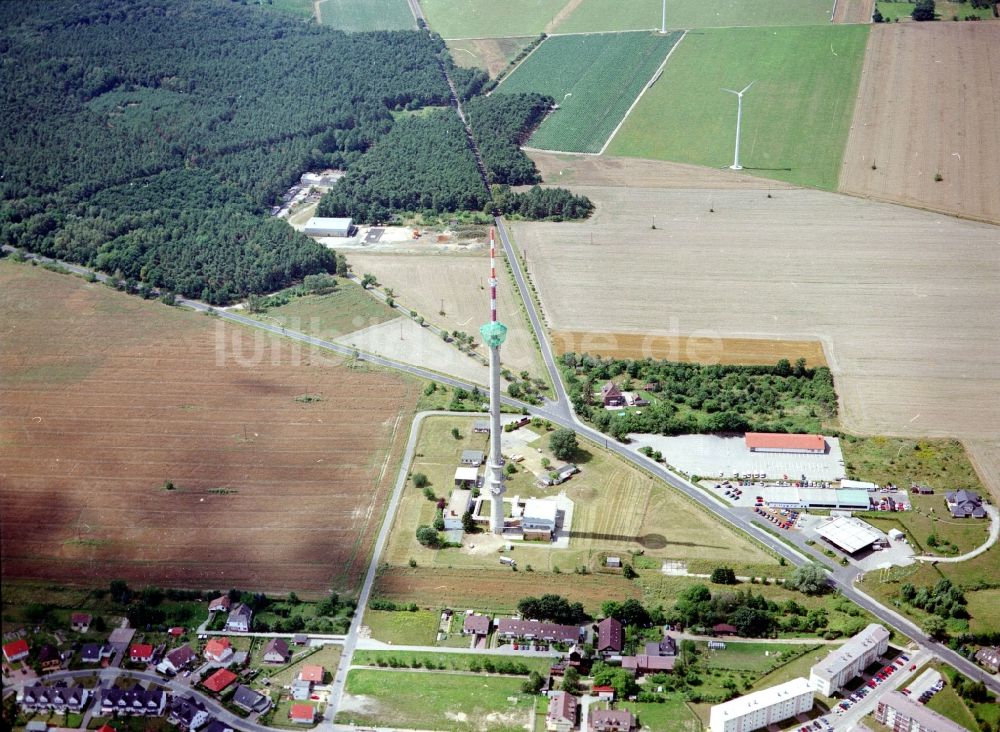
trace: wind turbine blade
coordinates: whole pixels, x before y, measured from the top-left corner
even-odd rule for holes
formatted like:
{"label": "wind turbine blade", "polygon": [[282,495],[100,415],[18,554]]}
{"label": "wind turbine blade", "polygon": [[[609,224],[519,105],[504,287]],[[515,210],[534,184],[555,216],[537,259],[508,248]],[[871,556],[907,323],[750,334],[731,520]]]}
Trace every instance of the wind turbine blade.
{"label": "wind turbine blade", "polygon": [[742,94],[746,92],[752,87],[756,80],[750,82],[739,94]]}
{"label": "wind turbine blade", "polygon": [[738,95],[741,93],[734,90],[723,88],[720,90]]}

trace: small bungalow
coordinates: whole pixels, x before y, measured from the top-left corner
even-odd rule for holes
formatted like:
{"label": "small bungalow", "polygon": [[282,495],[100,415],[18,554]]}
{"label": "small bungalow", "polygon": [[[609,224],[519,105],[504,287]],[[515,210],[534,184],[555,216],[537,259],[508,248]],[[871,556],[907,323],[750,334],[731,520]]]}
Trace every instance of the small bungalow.
{"label": "small bungalow", "polygon": [[25,639],[19,639],[3,645],[2,649],[4,658],[9,664],[28,657],[30,650],[28,643]]}
{"label": "small bungalow", "polygon": [[232,698],[233,704],[247,712],[262,712],[268,709],[271,703],[269,698],[256,692],[250,688],[244,685],[239,685],[236,690]]}
{"label": "small bungalow", "polygon": [[154,653],[154,646],[150,644],[132,644],[129,649],[129,660],[134,663],[148,663],[152,660]]}
{"label": "small bungalow", "polygon": [[312,692],[312,683],[308,681],[298,678],[296,678],[291,685],[291,693],[292,699],[300,701],[308,700]]}
{"label": "small bungalow", "polygon": [[457,489],[471,489],[478,486],[479,476],[479,471],[477,467],[464,466],[460,466],[456,468],[454,475],[454,484]]}
{"label": "small bungalow", "polygon": [[289,713],[289,718],[293,723],[308,724],[312,724],[315,719],[315,709],[312,705],[306,704],[292,704]]}
{"label": "small bungalow", "polygon": [[470,614],[465,617],[463,624],[463,634],[477,636],[485,636],[489,634],[491,626],[491,619],[489,616],[473,614]]}
{"label": "small bungalow", "polygon": [[624,398],[619,387],[614,382],[610,381],[601,388],[601,396],[602,402],[605,407],[619,407],[624,405]]}
{"label": "small bungalow", "polygon": [[228,612],[231,605],[231,601],[227,595],[222,595],[210,601],[209,606],[209,612]]}
{"label": "small bungalow", "polygon": [[615,695],[615,690],[613,686],[593,686],[591,690],[591,695],[595,697],[600,701],[606,701],[610,702],[614,701]]}
{"label": "small bungalow", "polygon": [[738,634],[738,631],[736,627],[732,625],[724,623],[720,623],[713,626],[712,630],[714,635],[721,636],[734,636]]}
{"label": "small bungalow", "polygon": [[472,429],[473,433],[482,434],[489,434],[491,430],[489,421],[485,420],[479,420],[474,423]]}
{"label": "small bungalow", "polygon": [[978,663],[989,670],[993,673],[1000,671],[1000,647],[985,647],[978,650],[975,655],[975,658]]}
{"label": "small bungalow", "polygon": [[218,693],[222,691],[237,680],[237,675],[226,669],[219,669],[205,680],[201,683],[205,688],[213,692]]}

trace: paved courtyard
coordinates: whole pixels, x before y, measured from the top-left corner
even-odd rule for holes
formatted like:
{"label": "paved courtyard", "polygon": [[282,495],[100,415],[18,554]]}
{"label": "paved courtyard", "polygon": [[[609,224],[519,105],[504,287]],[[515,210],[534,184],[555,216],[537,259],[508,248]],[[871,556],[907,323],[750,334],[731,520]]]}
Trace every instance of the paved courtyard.
{"label": "paved courtyard", "polygon": [[844,462],[838,438],[825,437],[829,448],[824,455],[784,453],[761,453],[748,451],[743,436],[724,437],[713,435],[694,435],[666,436],[647,434],[631,434],[632,446],[635,450],[647,445],[661,452],[668,464],[688,474],[706,477],[731,477],[736,474],[766,475],[769,480],[800,480],[804,474],[807,480],[833,481],[845,477]]}

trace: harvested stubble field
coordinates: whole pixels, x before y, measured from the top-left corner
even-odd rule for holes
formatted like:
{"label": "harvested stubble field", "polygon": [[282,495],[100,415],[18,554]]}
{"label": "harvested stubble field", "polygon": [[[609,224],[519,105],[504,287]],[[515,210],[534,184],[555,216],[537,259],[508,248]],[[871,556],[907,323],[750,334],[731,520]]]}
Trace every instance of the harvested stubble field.
{"label": "harvested stubble field", "polygon": [[464,39],[448,41],[447,45],[455,62],[458,66],[480,68],[487,71],[490,76],[494,77],[509,66],[511,62],[532,39],[531,37]]}
{"label": "harvested stubble field", "polygon": [[647,334],[594,332],[561,330],[551,332],[554,351],[559,355],[572,352],[626,359],[654,359],[706,364],[750,364],[773,365],[781,358],[792,362],[805,357],[808,367],[827,366],[821,342],[769,339],[732,338],[702,340],[678,335],[671,336]]}
{"label": "harvested stubble field", "polygon": [[598,153],[681,36],[678,31],[663,35],[647,32],[570,35],[547,38],[495,91],[504,94],[535,92],[552,97],[559,107],[547,116],[529,140],[531,147],[550,150]]}
{"label": "harvested stubble field", "polygon": [[[744,0],[672,0],[667,6],[667,25],[668,29],[746,26],[796,25],[821,25],[830,22],[831,3],[826,0],[757,0],[751,3]],[[569,33],[655,29],[660,29],[662,18],[662,0],[582,0],[555,29],[559,33]]]}
{"label": "harvested stubble field", "polygon": [[492,0],[419,0],[430,29],[447,39],[488,38],[523,36],[535,36],[547,29],[568,0],[507,0],[503,3]]}
{"label": "harvested stubble field", "polygon": [[1000,22],[971,23],[905,23],[873,27],[840,178],[841,191],[1000,223],[1000,192],[996,183],[1000,164],[1000,84]]}
{"label": "harvested stubble field", "polygon": [[[585,223],[517,223],[514,236],[524,250],[551,329],[677,334],[709,338],[738,337],[821,340],[836,379],[844,427],[864,433],[995,439],[1000,428],[1000,341],[996,337],[996,313],[1000,311],[1000,260],[995,255],[1000,228],[817,191],[772,191],[762,190],[658,189],[629,188],[626,177],[618,187],[573,187],[596,203],[597,214]],[[650,215],[656,215],[657,230],[650,230]]]}
{"label": "harvested stubble field", "polygon": [[[489,319],[489,268],[488,255],[466,255],[352,254],[350,259],[353,270],[358,273],[373,273],[381,286],[391,288],[395,293],[396,302],[419,313],[429,322],[451,332],[456,330],[475,335],[480,353],[485,353],[477,329]],[[498,261],[498,317],[510,328],[502,350],[502,360],[505,366],[516,372],[528,369],[533,375],[542,376],[544,372],[536,346],[517,294],[504,268],[503,261]]]}
{"label": "harvested stubble field", "polygon": [[197,588],[248,587],[258,590],[318,593],[331,588],[352,591],[363,571],[420,387],[395,375],[349,369],[327,356],[203,316],[117,293],[103,286],[5,261],[0,265],[0,307],[6,315],[0,339],[1,411],[5,416],[0,432],[0,483],[3,577],[90,584],[121,577],[137,587],[146,583]]}
{"label": "harvested stubble field", "polygon": [[719,168],[732,164],[736,107],[736,96],[721,89],[742,89],[753,81],[757,82],[744,97],[740,160],[744,168],[764,177],[828,189],[836,187],[862,65],[869,26],[828,25],[819,26],[708,29],[687,35],[675,50],[658,81],[649,88],[608,146],[610,154],[670,160]]}
{"label": "harvested stubble field", "polygon": [[833,20],[834,23],[869,23],[875,6],[875,0],[837,0]]}

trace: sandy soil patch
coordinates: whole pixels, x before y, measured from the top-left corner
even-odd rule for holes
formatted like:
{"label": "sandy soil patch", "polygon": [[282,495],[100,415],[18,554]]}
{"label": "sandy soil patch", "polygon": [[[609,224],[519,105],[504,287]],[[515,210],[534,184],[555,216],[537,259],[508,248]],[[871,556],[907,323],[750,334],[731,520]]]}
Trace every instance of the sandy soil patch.
{"label": "sandy soil patch", "polygon": [[509,67],[512,59],[516,57],[525,46],[532,41],[533,37],[515,37],[513,38],[483,38],[451,40],[446,43],[457,65],[464,67],[477,67],[486,70],[491,78],[495,77],[502,71]]}
{"label": "sandy soil patch", "polygon": [[875,4],[875,0],[837,0],[837,4],[834,13],[833,22],[846,24],[857,23],[870,23]]}
{"label": "sandy soil patch", "polygon": [[[1000,340],[996,336],[1000,271],[1000,227],[810,190],[781,191],[769,199],[762,191],[639,189],[575,187],[597,203],[596,216],[584,223],[516,223],[512,231],[525,253],[549,323],[553,329],[675,334],[707,338],[742,337],[824,341],[843,403],[842,418],[846,427],[862,432],[992,439],[1000,430]],[[657,215],[658,230],[649,229],[650,214]]]}
{"label": "sandy soil patch", "polygon": [[942,23],[904,23],[872,27],[855,114],[847,144],[840,179],[841,191],[992,221],[1000,223],[1000,189],[997,184],[1000,167],[1000,61],[1000,22]]}
{"label": "sandy soil patch", "polygon": [[453,345],[446,343],[427,328],[406,317],[402,317],[360,330],[337,339],[338,343],[355,347],[360,350],[433,370],[484,385],[488,383],[488,368],[475,359],[461,352]]}
{"label": "sandy soil patch", "polygon": [[125,579],[135,586],[150,584],[198,588],[250,587],[263,591],[321,593],[332,587],[354,592],[363,573],[387,492],[394,478],[393,459],[402,448],[419,384],[392,374],[346,369],[339,361],[283,340],[190,312],[116,293],[101,285],[5,261],[0,264],[0,415],[0,526],[3,578],[106,585],[109,577]]}
{"label": "sandy soil patch", "polygon": [[742,188],[758,190],[780,190],[794,187],[787,183],[766,180],[735,171],[662,161],[608,156],[584,156],[534,151],[527,151],[538,168],[546,183],[556,186],[620,186],[654,188],[706,188],[713,189]]}
{"label": "sandy soil patch", "polygon": [[723,364],[773,364],[783,358],[793,362],[804,357],[809,366],[828,365],[820,341],[801,341],[770,339],[724,338],[699,339],[676,335],[557,330],[551,333],[553,348],[557,354],[572,352],[618,358],[641,359],[652,358],[683,362]]}
{"label": "sandy soil patch", "polygon": [[992,495],[994,503],[1000,503],[1000,440],[970,440],[965,442],[966,451],[981,480]]}
{"label": "sandy soil patch", "polygon": [[[456,330],[476,335],[476,342],[482,347],[477,329],[489,319],[489,261],[487,251],[479,255],[371,255],[353,254],[350,259],[355,273],[370,272],[376,275],[380,284],[394,290],[397,302],[420,313],[429,322],[450,332]],[[507,338],[501,350],[501,358],[504,365],[514,371],[529,370],[533,375],[542,376],[544,371],[518,297],[502,262],[498,260],[498,316],[509,328]]]}

